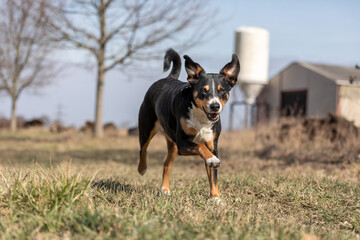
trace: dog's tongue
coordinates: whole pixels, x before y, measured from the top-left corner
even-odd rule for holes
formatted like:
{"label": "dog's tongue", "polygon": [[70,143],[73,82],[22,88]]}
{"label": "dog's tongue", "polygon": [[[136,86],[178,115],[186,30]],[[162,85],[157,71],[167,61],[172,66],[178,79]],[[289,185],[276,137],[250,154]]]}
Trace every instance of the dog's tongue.
{"label": "dog's tongue", "polygon": [[216,118],[218,114],[216,113],[210,113],[210,117],[212,118]]}

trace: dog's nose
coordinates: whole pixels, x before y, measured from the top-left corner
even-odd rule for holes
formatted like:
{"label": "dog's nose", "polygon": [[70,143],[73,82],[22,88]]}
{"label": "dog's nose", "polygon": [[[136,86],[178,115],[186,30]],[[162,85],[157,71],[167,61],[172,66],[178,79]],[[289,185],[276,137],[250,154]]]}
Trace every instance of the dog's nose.
{"label": "dog's nose", "polygon": [[217,112],[220,108],[220,104],[216,102],[211,104],[210,105],[210,110],[214,112]]}

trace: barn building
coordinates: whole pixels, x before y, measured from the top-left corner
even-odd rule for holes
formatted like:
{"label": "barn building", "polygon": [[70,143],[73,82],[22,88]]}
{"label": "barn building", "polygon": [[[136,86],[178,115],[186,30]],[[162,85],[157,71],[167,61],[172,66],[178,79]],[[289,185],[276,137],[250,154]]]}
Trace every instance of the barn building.
{"label": "barn building", "polygon": [[260,122],[279,119],[282,116],[287,116],[291,115],[311,117],[325,117],[331,112],[355,122],[356,126],[360,126],[360,69],[353,67],[326,65],[301,62],[294,62],[287,67],[272,78],[262,91],[257,98],[257,121]]}

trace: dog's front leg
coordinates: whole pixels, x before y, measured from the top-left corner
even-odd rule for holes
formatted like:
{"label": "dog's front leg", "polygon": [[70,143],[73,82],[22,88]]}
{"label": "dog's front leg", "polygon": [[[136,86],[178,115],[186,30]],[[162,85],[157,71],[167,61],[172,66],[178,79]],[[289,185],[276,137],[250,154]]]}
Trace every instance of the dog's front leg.
{"label": "dog's front leg", "polygon": [[[210,186],[210,193],[211,197],[216,198],[220,198],[219,191],[218,192],[217,173],[217,168],[210,168],[206,163],[205,166],[207,173],[208,178]],[[206,145],[211,152],[217,157],[218,156],[217,147],[217,142],[215,142],[216,143],[214,147],[214,142],[215,141],[210,141],[212,142],[206,142]]]}
{"label": "dog's front leg", "polygon": [[220,198],[219,191],[218,192],[217,175],[217,168],[211,168],[205,164],[206,169],[210,186],[210,196],[214,198]]}
{"label": "dog's front leg", "polygon": [[205,145],[196,143],[189,141],[183,141],[185,140],[178,142],[178,151],[179,155],[197,155],[201,157],[205,162],[206,165],[210,167],[215,168],[219,167],[221,163],[221,160],[216,157]]}
{"label": "dog's front leg", "polygon": [[199,155],[200,157],[204,159],[210,186],[210,196],[214,198],[219,198],[220,196],[218,191],[217,178],[217,167],[220,166],[221,161],[204,145],[203,144],[199,144],[188,141],[182,141],[178,146],[178,151],[180,155]]}

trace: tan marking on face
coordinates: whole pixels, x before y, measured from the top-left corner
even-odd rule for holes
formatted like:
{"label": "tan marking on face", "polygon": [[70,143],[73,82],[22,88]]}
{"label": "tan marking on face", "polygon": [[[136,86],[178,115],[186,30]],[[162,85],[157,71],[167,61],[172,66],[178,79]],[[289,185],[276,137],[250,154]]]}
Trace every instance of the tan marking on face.
{"label": "tan marking on face", "polygon": [[227,98],[226,100],[221,98],[219,98],[219,100],[222,106],[224,107],[227,102],[229,98],[229,94],[228,93],[226,94]]}
{"label": "tan marking on face", "polygon": [[196,106],[200,109],[204,109],[202,108],[206,109],[207,108],[207,104],[209,100],[210,99],[205,99],[201,100],[197,98],[195,98],[195,102]]}
{"label": "tan marking on face", "polygon": [[180,123],[181,127],[185,134],[192,136],[194,136],[198,133],[196,129],[189,127],[188,126],[187,122],[184,118],[180,118]]}
{"label": "tan marking on face", "polygon": [[217,87],[217,89],[219,92],[222,87],[220,84],[219,84]]}
{"label": "tan marking on face", "polygon": [[194,78],[189,76],[187,79],[189,83],[193,83],[194,82]]}
{"label": "tan marking on face", "polygon": [[196,90],[194,93],[194,98],[197,98],[198,94],[198,92]]}
{"label": "tan marking on face", "polygon": [[198,65],[195,67],[197,67],[196,72],[196,73],[198,76],[200,72],[204,70]]}
{"label": "tan marking on face", "polygon": [[204,88],[207,92],[208,91],[210,90],[210,86],[209,85],[205,85]]}
{"label": "tan marking on face", "polygon": [[236,80],[232,79],[228,79],[229,82],[234,86],[236,84]]}

